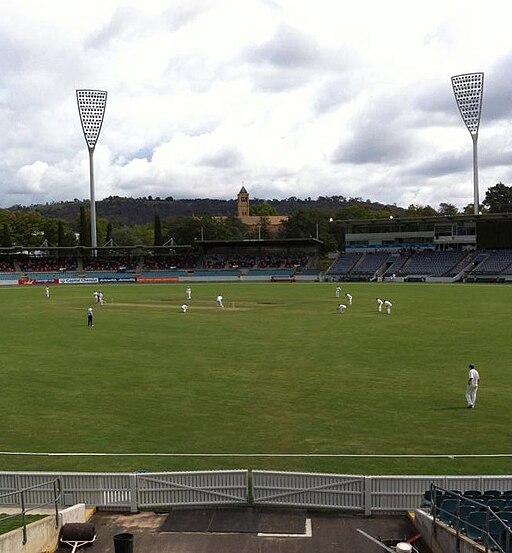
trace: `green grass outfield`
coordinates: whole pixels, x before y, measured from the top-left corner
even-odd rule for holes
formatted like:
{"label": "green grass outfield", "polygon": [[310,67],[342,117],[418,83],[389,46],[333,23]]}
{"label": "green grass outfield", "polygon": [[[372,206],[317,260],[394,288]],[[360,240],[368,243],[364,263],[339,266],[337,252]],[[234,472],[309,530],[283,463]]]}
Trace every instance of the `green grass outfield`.
{"label": "green grass outfield", "polygon": [[[93,304],[93,286],[54,286],[48,300],[42,286],[0,287],[1,323],[1,387],[0,450],[4,452],[58,452],[268,454],[448,455],[512,453],[512,368],[511,335],[512,287],[496,285],[369,283],[342,283],[342,292],[352,292],[355,302],[344,315],[337,313],[334,283],[222,283],[192,285],[193,296],[188,314],[178,312],[185,295],[186,284],[103,286],[107,304],[95,307],[95,328],[86,327],[86,309]],[[188,470],[250,468],[370,474],[512,474],[512,458],[271,457],[118,457],[0,456],[0,470],[130,471],[135,470]],[[482,378],[476,410],[466,409],[464,394],[469,361],[477,364]],[[393,315],[377,314],[375,296],[393,300]],[[214,299],[218,293],[224,294],[225,311],[217,311]]]}

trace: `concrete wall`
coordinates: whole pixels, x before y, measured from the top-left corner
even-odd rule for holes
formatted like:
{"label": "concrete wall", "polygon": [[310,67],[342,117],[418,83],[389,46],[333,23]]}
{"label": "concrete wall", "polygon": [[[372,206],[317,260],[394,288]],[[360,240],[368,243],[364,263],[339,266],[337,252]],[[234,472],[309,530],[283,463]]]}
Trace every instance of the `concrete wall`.
{"label": "concrete wall", "polygon": [[8,533],[0,536],[0,553],[47,553],[54,552],[58,546],[60,531],[63,524],[70,522],[86,522],[86,512],[84,504],[79,504],[60,511],[59,516],[59,522],[56,526],[55,516],[48,515],[43,519],[34,522],[27,525],[27,543],[23,545],[23,529],[19,528]]}
{"label": "concrete wall", "polygon": [[414,519],[413,521],[417,529],[422,536],[425,543],[429,546],[430,550],[439,553],[479,553],[485,550],[480,546],[465,536],[460,534],[458,539],[455,530],[441,523],[436,522],[435,527],[431,515],[421,510],[416,510]]}

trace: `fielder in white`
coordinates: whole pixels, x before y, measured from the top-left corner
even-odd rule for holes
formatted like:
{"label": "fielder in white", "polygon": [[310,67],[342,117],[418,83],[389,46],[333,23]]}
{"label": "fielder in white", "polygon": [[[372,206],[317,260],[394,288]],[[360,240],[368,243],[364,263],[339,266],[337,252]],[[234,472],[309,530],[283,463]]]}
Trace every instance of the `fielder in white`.
{"label": "fielder in white", "polygon": [[340,296],[341,291],[341,287],[339,286],[337,286],[335,290],[335,294],[336,298],[339,298]]}
{"label": "fielder in white", "polygon": [[376,298],[378,311],[379,313],[382,312],[383,300],[379,298]]}
{"label": "fielder in white", "polygon": [[467,408],[474,408],[475,406],[480,377],[477,369],[474,364],[469,364],[468,367],[469,368],[468,379],[466,390],[466,394]]}
{"label": "fielder in white", "polygon": [[186,291],[187,300],[191,300],[192,292],[190,287],[188,287],[187,286]]}
{"label": "fielder in white", "polygon": [[45,292],[46,298],[49,298],[50,296],[50,290],[48,286],[47,285]]}
{"label": "fielder in white", "polygon": [[340,303],[337,308],[337,309],[341,315],[342,314],[346,312],[347,306],[344,304]]}
{"label": "fielder in white", "polygon": [[188,306],[185,302],[181,307],[181,311],[182,313],[186,313],[188,309]]}
{"label": "fielder in white", "polygon": [[353,296],[349,293],[346,293],[345,295],[347,299],[349,305],[352,305],[352,300]]}
{"label": "fielder in white", "polygon": [[387,314],[391,314],[391,310],[393,305],[391,301],[386,299],[384,302],[384,306],[386,307]]}
{"label": "fielder in white", "polygon": [[219,309],[224,309],[223,301],[223,297],[222,295],[218,295],[216,299],[216,304]]}

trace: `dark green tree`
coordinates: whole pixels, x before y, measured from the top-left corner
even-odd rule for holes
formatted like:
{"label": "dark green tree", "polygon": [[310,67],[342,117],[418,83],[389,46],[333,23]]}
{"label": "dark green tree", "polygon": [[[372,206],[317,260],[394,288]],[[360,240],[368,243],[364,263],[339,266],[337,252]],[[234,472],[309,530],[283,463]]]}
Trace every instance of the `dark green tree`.
{"label": "dark green tree", "polygon": [[442,201],[439,205],[438,214],[441,215],[456,215],[460,212],[459,211],[457,207],[451,204],[443,202]]}
{"label": "dark green tree", "polygon": [[495,186],[488,188],[483,205],[488,207],[490,213],[505,213],[512,212],[512,186],[507,186],[501,182],[498,182]]}
{"label": "dark green tree", "polygon": [[65,234],[64,225],[63,221],[60,220],[58,223],[57,238],[57,246],[60,247],[64,246]]}
{"label": "dark green tree", "polygon": [[112,223],[110,222],[108,222],[106,230],[105,244],[109,244],[109,246],[112,239],[112,229],[113,231]]}
{"label": "dark green tree", "polygon": [[437,214],[436,210],[429,205],[424,206],[411,204],[407,209],[404,216],[411,217],[427,217],[436,216]]}
{"label": "dark green tree", "polygon": [[137,235],[133,227],[126,225],[119,225],[114,227],[112,231],[112,237],[115,243],[119,246],[135,246],[137,241]]}
{"label": "dark green tree", "polygon": [[336,210],[333,218],[336,220],[363,219],[373,219],[388,218],[395,213],[389,209],[372,209],[367,206],[359,204],[355,204],[349,206],[343,207]]}
{"label": "dark green tree", "polygon": [[91,246],[90,221],[90,211],[83,206],[80,207],[79,224],[79,246]]}
{"label": "dark green tree", "polygon": [[153,245],[156,246],[162,246],[164,242],[163,238],[161,220],[160,221],[160,216],[156,215],[154,219],[154,241]]}
{"label": "dark green tree", "polygon": [[250,206],[250,216],[256,216],[265,217],[278,215],[277,210],[268,203],[269,202],[264,202],[266,201]]}
{"label": "dark green tree", "polygon": [[323,210],[311,209],[301,209],[290,214],[287,221],[283,222],[279,233],[282,238],[316,238],[318,233],[318,238],[323,242],[322,253],[326,253],[337,249],[338,245],[335,232],[335,226],[331,225],[330,220],[332,218],[329,213]]}
{"label": "dark green tree", "polygon": [[10,247],[12,246],[12,242],[10,230],[9,225],[6,223],[3,224],[2,233],[2,241],[1,243],[2,247]]}

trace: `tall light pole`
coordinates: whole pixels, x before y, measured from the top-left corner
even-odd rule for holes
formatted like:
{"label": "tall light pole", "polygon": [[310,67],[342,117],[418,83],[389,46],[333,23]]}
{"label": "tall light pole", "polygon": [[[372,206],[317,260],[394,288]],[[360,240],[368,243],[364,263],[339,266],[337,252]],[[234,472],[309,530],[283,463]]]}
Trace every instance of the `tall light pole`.
{"label": "tall light pole", "polygon": [[78,109],[82,128],[88,149],[89,153],[90,195],[91,242],[91,246],[96,255],[97,242],[96,221],[95,191],[93,157],[95,147],[98,140],[102,125],[106,106],[107,92],[96,90],[76,90]]}
{"label": "tall light pole", "polygon": [[484,75],[484,72],[478,73],[464,74],[451,77],[452,85],[456,101],[463,120],[470,133],[473,143],[473,170],[474,192],[474,214],[479,215],[479,195],[478,166],[477,145],[482,103]]}

